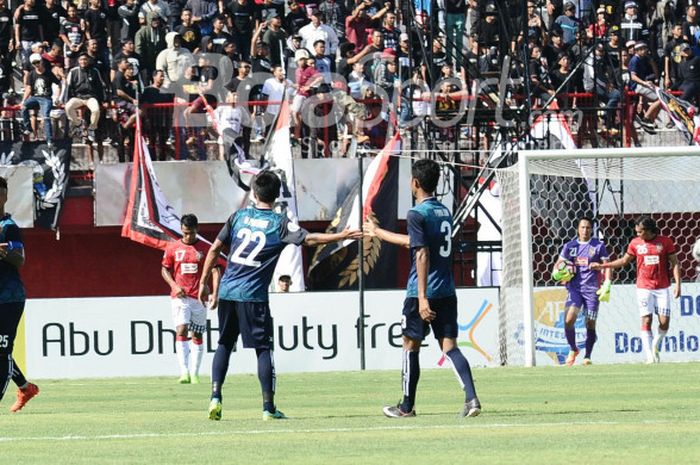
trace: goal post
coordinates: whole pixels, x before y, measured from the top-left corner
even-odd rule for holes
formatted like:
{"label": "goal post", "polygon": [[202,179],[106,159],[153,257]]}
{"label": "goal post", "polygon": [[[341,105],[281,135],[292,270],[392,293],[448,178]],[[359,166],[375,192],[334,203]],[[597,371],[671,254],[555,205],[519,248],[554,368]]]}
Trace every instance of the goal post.
{"label": "goal post", "polygon": [[[586,216],[595,219],[594,235],[605,242],[612,259],[621,257],[634,234],[634,219],[646,214],[656,220],[662,235],[670,236],[676,242],[684,282],[696,278],[692,250],[700,231],[700,147],[681,147],[652,147],[629,149],[599,149],[520,151],[516,165],[497,171],[497,178],[501,188],[503,249],[503,272],[501,288],[500,336],[501,364],[531,367],[539,362],[560,364],[568,351],[563,330],[563,301],[566,295],[564,288],[551,281],[551,270],[564,243],[576,237],[576,226],[579,218]],[[605,362],[615,363],[617,358],[605,354],[623,352],[623,339],[630,353],[630,340],[635,337],[629,328],[638,317],[634,288],[635,276],[634,266],[613,272],[613,292],[610,304],[601,304],[599,316],[599,342],[596,346]],[[585,336],[583,319],[576,324],[577,342]],[[634,361],[633,354],[626,354],[619,361]]]}

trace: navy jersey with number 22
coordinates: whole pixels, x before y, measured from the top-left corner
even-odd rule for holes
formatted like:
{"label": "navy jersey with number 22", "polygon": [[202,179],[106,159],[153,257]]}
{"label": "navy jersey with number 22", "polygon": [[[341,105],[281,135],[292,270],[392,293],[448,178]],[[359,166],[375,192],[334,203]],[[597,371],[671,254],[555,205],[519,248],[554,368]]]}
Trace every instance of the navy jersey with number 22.
{"label": "navy jersey with number 22", "polygon": [[268,290],[276,264],[283,249],[289,244],[301,245],[308,233],[296,224],[291,222],[286,215],[267,209],[248,207],[233,214],[228,220],[217,237],[229,250],[227,265],[221,280],[219,291],[219,299],[243,302],[265,302],[269,301]]}
{"label": "navy jersey with number 22", "polygon": [[415,256],[417,248],[427,247],[429,251],[429,269],[427,287],[427,297],[431,299],[443,298],[455,295],[455,287],[452,272],[452,244],[451,240],[452,230],[452,217],[450,211],[432,196],[426,199],[409,210],[407,216],[407,226],[411,251],[411,267],[407,287],[407,297],[418,297],[417,277]]}

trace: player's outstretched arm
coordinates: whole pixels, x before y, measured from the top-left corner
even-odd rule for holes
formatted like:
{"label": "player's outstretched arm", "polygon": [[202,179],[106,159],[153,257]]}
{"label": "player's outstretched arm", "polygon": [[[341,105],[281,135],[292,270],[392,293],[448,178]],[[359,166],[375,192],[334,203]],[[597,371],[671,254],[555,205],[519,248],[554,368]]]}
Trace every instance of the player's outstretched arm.
{"label": "player's outstretched arm", "polygon": [[367,237],[376,237],[383,241],[400,246],[408,249],[410,246],[409,236],[405,234],[396,233],[388,231],[377,226],[375,222],[368,220],[363,225],[363,235]]}
{"label": "player's outstretched arm", "polygon": [[633,262],[634,258],[635,257],[631,255],[626,253],[622,258],[608,262],[602,263],[592,263],[588,266],[593,270],[610,269],[614,269],[621,268],[628,265]]}
{"label": "player's outstretched arm", "polygon": [[309,233],[306,237],[303,244],[308,246],[312,246],[347,240],[359,240],[362,236],[362,231],[359,230],[346,228],[345,230],[337,233]]}
{"label": "player's outstretched arm", "polygon": [[[208,296],[206,283],[208,282],[217,261],[220,253],[223,247],[223,243],[218,239],[216,239],[209,250],[206,257],[202,271],[202,274],[200,280],[200,285],[198,294],[198,298],[203,305],[207,305]],[[218,281],[215,285],[218,287]]]}

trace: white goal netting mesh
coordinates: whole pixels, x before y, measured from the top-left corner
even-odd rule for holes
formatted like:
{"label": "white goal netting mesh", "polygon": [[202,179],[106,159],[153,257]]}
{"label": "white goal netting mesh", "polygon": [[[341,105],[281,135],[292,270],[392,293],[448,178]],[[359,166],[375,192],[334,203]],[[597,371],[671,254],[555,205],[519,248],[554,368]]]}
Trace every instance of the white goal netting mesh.
{"label": "white goal netting mesh", "polygon": [[[551,278],[551,271],[564,243],[576,237],[576,227],[579,217],[588,216],[596,221],[594,235],[605,242],[612,259],[621,257],[634,234],[634,220],[645,214],[656,220],[662,234],[673,238],[676,243],[684,281],[696,281],[697,273],[693,250],[700,231],[700,151],[688,147],[685,154],[679,154],[676,147],[673,155],[665,155],[661,147],[658,154],[628,152],[628,156],[595,156],[595,150],[571,152],[558,158],[528,158],[530,224],[529,245],[532,252],[531,271],[534,289],[555,286]],[[497,172],[501,187],[503,243],[503,275],[501,288],[500,353],[502,365],[522,365],[527,362],[524,347],[523,277],[520,210],[519,165]],[[606,317],[612,325],[623,312],[636,314],[636,301],[632,298],[629,303],[606,310]],[[634,265],[614,272],[614,284],[633,284],[636,276]],[[538,323],[549,316],[534,311],[534,346],[553,344],[546,334],[538,334]],[[537,308],[537,295],[533,307]],[[550,327],[557,328],[556,321]]]}

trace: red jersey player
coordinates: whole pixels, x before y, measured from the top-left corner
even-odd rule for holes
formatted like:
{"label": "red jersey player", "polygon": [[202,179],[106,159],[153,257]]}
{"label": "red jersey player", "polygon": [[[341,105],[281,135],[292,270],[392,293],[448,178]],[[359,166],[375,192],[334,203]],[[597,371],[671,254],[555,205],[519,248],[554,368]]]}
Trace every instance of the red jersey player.
{"label": "red jersey player", "polygon": [[[680,266],[677,258],[675,244],[671,238],[659,235],[659,230],[654,220],[649,217],[641,217],[635,223],[635,230],[637,237],[631,241],[624,256],[619,259],[603,264],[592,264],[591,269],[610,268],[621,268],[636,260],[637,270],[637,295],[641,318],[641,335],[642,343],[646,356],[646,363],[658,362],[661,344],[669,328],[671,303],[669,271],[672,272],[675,283],[673,293],[674,298],[679,298],[681,291],[681,283]],[[657,335],[652,339],[651,327],[654,313],[658,314],[659,326]]]}
{"label": "red jersey player", "polygon": [[[202,267],[210,246],[197,238],[198,220],[194,214],[185,214],[181,219],[182,239],[168,244],[162,260],[162,276],[171,289],[171,305],[173,321],[176,328],[176,351],[181,373],[179,380],[180,384],[199,383],[199,370],[204,350],[202,335],[206,327],[206,308],[198,299],[198,294]],[[212,279],[213,296],[217,295],[219,272],[215,267]],[[212,308],[217,305],[214,298]],[[191,333],[191,341],[188,334]]]}

